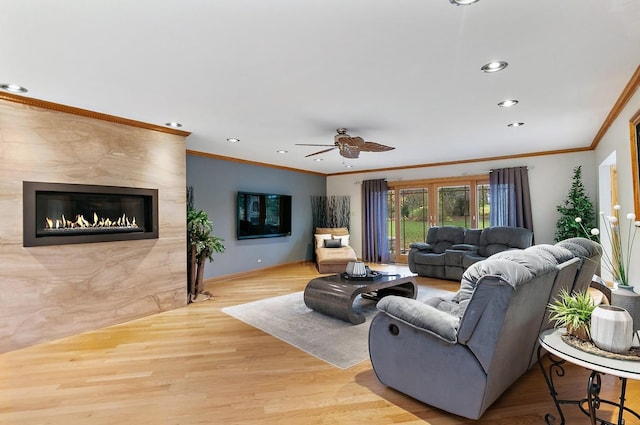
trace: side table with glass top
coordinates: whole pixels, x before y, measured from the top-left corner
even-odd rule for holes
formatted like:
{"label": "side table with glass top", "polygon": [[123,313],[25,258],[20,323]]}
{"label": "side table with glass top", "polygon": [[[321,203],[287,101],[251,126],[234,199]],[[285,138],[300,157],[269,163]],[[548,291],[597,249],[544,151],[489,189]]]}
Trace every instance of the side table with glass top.
{"label": "side table with glass top", "polygon": [[[567,331],[563,328],[546,330],[539,335],[538,362],[561,420],[560,425],[565,423],[562,405],[568,404],[577,405],[582,412],[590,418],[592,425],[625,425],[624,417],[634,417],[640,421],[640,414],[625,406],[627,379],[640,380],[640,361],[611,358],[587,352],[567,344],[562,337]],[[567,400],[559,398],[554,383],[554,377],[563,377],[565,372],[563,366],[567,362],[592,370],[587,383],[586,397],[579,400]],[[599,395],[601,387],[601,374],[616,376],[621,380],[621,391],[619,401],[602,400]],[[617,422],[612,423],[598,417],[598,410],[602,403],[616,407],[618,411]],[[555,423],[555,416],[550,413],[545,416],[546,423],[550,425]],[[546,356],[544,350],[548,352]]]}

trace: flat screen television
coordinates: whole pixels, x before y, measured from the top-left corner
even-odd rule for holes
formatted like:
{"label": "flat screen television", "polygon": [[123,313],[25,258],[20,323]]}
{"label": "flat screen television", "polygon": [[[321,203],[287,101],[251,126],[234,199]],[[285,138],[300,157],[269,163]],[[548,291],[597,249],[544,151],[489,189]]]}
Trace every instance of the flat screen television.
{"label": "flat screen television", "polygon": [[292,197],[288,195],[243,192],[237,192],[237,239],[247,239],[291,236],[291,215]]}

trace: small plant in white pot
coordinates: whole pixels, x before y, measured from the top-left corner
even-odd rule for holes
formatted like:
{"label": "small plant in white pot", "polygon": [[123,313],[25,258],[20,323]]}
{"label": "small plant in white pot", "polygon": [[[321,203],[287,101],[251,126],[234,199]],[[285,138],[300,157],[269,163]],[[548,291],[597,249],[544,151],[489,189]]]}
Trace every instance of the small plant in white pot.
{"label": "small plant in white pot", "polygon": [[568,333],[576,337],[590,342],[590,322],[593,311],[596,307],[591,296],[587,291],[575,293],[570,293],[563,288],[555,300],[548,306],[551,313],[550,320],[555,322],[555,327],[565,327]]}

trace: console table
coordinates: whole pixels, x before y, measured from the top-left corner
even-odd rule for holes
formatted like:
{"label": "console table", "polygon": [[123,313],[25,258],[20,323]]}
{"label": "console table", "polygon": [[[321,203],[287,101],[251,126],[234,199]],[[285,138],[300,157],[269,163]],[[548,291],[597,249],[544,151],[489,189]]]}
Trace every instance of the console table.
{"label": "console table", "polygon": [[[565,404],[577,405],[583,413],[589,417],[592,425],[623,425],[625,413],[640,420],[640,415],[624,405],[627,379],[640,380],[640,361],[614,359],[592,354],[569,345],[562,340],[562,335],[566,334],[566,329],[550,329],[543,332],[539,335],[538,363],[548,386],[553,400],[561,419],[560,424],[564,424],[565,420],[561,406]],[[559,399],[554,383],[554,377],[563,377],[565,372],[562,365],[567,362],[583,367],[592,371],[588,379],[586,397],[579,400],[571,400]],[[599,395],[601,387],[601,374],[607,374],[619,377],[621,381],[621,394],[618,402],[601,399]],[[598,410],[601,404],[607,404],[618,408],[618,419],[616,423],[609,422],[598,417]],[[550,425],[554,423],[556,418],[549,412],[545,417],[546,423]],[[548,371],[544,366],[543,362],[544,358],[548,359]],[[548,351],[549,355],[545,357],[543,349]]]}

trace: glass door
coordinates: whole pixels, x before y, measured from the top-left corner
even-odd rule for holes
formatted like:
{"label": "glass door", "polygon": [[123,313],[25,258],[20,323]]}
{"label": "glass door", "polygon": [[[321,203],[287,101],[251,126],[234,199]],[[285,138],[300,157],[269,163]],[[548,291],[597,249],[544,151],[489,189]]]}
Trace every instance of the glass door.
{"label": "glass door", "polygon": [[483,228],[489,226],[489,191],[488,178],[484,175],[482,179],[458,180],[447,179],[430,181],[421,181],[414,184],[407,182],[402,182],[402,186],[390,187],[388,193],[388,225],[390,257],[393,262],[406,263],[411,243],[424,242],[429,228],[433,226],[453,225],[468,228]]}

